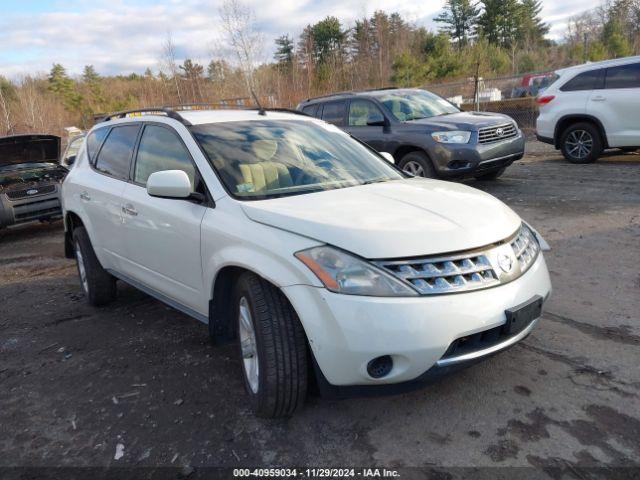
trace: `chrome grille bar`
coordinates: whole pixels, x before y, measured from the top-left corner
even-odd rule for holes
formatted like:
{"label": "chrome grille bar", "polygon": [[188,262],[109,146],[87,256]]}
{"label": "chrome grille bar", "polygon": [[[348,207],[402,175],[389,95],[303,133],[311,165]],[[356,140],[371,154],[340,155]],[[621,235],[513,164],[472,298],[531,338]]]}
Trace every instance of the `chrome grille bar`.
{"label": "chrome grille bar", "polygon": [[517,134],[517,126],[513,123],[504,123],[506,124],[494,125],[495,126],[481,128],[478,133],[478,142],[483,144],[486,143],[490,143],[515,137]]}

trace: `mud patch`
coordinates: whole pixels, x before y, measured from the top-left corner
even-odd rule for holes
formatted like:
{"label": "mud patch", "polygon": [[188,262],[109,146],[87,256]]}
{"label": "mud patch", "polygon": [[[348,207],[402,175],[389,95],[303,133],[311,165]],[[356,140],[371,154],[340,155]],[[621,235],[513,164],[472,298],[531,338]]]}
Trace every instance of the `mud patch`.
{"label": "mud patch", "polygon": [[501,440],[496,444],[491,445],[485,450],[485,454],[489,456],[493,462],[501,462],[507,459],[512,458],[516,458],[519,451],[519,447],[514,441],[510,440]]}
{"label": "mud patch", "polygon": [[631,327],[626,325],[618,327],[601,327],[578,321],[568,317],[548,312],[544,312],[545,319],[564,324],[576,329],[583,333],[600,340],[610,341],[626,345],[631,345],[636,346],[640,345],[640,336],[633,334]]}

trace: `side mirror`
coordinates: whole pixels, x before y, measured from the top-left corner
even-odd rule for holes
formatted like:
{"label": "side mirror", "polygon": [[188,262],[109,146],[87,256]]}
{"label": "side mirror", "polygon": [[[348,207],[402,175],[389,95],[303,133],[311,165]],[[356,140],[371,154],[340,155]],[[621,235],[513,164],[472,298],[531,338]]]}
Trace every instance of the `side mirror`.
{"label": "side mirror", "polygon": [[147,193],[151,196],[164,198],[187,199],[190,197],[193,191],[188,175],[183,170],[166,170],[152,173],[148,178],[146,187]]}
{"label": "side mirror", "polygon": [[69,155],[65,160],[65,162],[67,166],[71,166],[75,163],[76,159],[76,155]]}
{"label": "side mirror", "polygon": [[385,118],[381,115],[370,115],[367,119],[367,126],[387,126],[387,122]]}
{"label": "side mirror", "polygon": [[391,164],[395,164],[395,160],[393,156],[390,153],[386,152],[379,152],[380,155]]}

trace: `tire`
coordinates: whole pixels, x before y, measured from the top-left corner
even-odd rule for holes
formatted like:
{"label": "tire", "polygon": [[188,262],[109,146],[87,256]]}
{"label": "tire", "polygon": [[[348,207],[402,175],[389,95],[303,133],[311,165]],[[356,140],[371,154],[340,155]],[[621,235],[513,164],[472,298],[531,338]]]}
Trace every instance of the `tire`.
{"label": "tire", "polygon": [[493,171],[478,175],[475,176],[476,179],[482,181],[490,181],[495,180],[501,176],[506,170],[506,167],[504,167]]}
{"label": "tire", "polygon": [[96,256],[85,228],[79,227],[73,230],[74,249],[81,286],[87,298],[89,304],[95,306],[102,306],[107,304],[114,300],[116,296],[116,279],[102,268]]}
{"label": "tire", "polygon": [[287,417],[303,406],[306,397],[308,380],[307,347],[305,333],[295,312],[280,290],[256,275],[248,272],[240,276],[234,290],[234,319],[237,323],[238,341],[245,388],[250,397],[252,408],[257,416],[268,418]]}
{"label": "tire", "polygon": [[569,162],[577,164],[583,164],[595,162],[603,150],[603,145],[601,135],[597,127],[590,123],[582,122],[569,126],[563,133],[561,137],[560,144],[561,150],[563,155]]}
{"label": "tire", "polygon": [[414,151],[408,153],[402,157],[399,163],[399,168],[405,172],[417,176],[427,178],[437,178],[436,172],[430,159],[424,152]]}

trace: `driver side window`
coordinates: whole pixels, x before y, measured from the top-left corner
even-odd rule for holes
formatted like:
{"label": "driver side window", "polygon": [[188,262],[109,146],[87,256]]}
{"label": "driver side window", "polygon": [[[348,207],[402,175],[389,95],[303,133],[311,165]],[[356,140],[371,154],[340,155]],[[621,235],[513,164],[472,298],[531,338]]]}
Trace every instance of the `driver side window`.
{"label": "driver side window", "polygon": [[371,123],[384,122],[384,117],[379,108],[371,102],[366,100],[351,100],[349,108],[349,126],[366,126]]}

